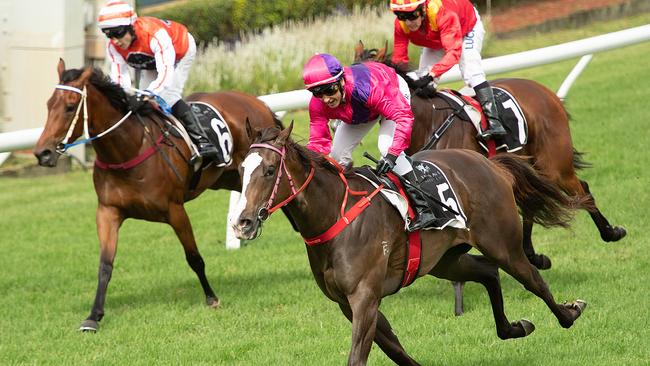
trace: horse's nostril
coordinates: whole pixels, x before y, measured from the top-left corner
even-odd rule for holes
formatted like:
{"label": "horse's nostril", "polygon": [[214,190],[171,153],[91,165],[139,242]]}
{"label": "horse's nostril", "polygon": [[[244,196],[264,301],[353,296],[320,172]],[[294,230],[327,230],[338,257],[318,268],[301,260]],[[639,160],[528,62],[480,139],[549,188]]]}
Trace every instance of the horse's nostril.
{"label": "horse's nostril", "polygon": [[239,225],[242,229],[246,229],[250,227],[252,225],[252,221],[248,219],[240,219],[239,221]]}

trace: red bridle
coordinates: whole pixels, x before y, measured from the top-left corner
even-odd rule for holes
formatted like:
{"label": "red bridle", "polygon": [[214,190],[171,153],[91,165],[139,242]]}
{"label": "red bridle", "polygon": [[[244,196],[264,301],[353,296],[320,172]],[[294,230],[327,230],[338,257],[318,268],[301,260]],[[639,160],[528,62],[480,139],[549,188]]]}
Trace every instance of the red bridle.
{"label": "red bridle", "polygon": [[[289,203],[300,193],[304,190],[313,177],[315,172],[313,165],[307,178],[300,188],[296,190],[294,184],[292,177],[286,167],[285,160],[286,150],[285,146],[279,149],[269,144],[252,144],[249,148],[263,148],[271,150],[279,154],[281,158],[278,172],[274,187],[267,203],[262,207],[260,209],[258,213],[258,218],[263,221],[267,219],[272,213]],[[272,206],[274,200],[284,171],[286,173],[292,194],[286,199],[274,206]]]}

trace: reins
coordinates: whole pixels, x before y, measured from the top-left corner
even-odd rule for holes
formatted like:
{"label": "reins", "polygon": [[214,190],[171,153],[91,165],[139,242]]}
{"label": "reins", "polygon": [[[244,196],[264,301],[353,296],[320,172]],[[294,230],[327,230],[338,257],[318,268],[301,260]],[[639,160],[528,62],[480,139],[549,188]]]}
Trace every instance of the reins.
{"label": "reins", "polygon": [[[106,130],[95,136],[89,137],[88,124],[87,89],[85,85],[82,91],[80,88],[60,84],[55,86],[55,89],[71,91],[81,95],[81,99],[67,133],[63,141],[57,145],[56,150],[59,154],[63,154],[68,148],[78,145],[93,141],[109,133],[121,125],[132,113],[132,111],[130,111],[116,123]],[[78,121],[80,112],[83,107],[84,111],[84,135],[85,139],[75,141],[71,143],[67,143],[71,137]]]}
{"label": "reins", "polygon": [[[369,196],[367,191],[355,191],[350,189],[348,182],[343,173],[343,168],[335,161],[331,157],[326,156],[327,160],[334,166],[337,167],[339,177],[342,181],[345,187],[344,197],[341,205],[340,212],[341,216],[336,223],[323,233],[315,237],[309,238],[303,238],[305,243],[311,246],[326,242],[332,239],[346,227],[362,212],[368,207],[373,197],[382,190],[383,185],[379,185]],[[266,220],[273,212],[291,202],[297,195],[303,191],[312,179],[316,169],[312,166],[308,177],[300,188],[297,191],[294,186],[292,177],[287,169],[285,164],[286,150],[285,146],[279,149],[269,144],[259,143],[250,145],[251,149],[255,147],[269,149],[280,155],[281,159],[279,167],[279,171],[270,197],[266,204],[258,211],[258,218],[262,221]],[[275,206],[271,207],[275,198],[283,172],[285,172],[293,194]],[[345,209],[349,195],[358,196],[363,196],[346,213]]]}

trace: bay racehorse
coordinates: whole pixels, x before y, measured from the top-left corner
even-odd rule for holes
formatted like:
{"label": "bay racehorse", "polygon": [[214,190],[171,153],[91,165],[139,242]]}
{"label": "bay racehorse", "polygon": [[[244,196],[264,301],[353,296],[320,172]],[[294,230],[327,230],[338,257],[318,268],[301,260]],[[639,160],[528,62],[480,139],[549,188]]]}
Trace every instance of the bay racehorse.
{"label": "bay racehorse", "polygon": [[[283,206],[305,240],[311,269],[318,286],[328,298],[338,303],[342,312],[352,323],[352,342],[348,365],[365,365],[373,340],[398,365],[418,364],[404,350],[386,318],[379,310],[381,299],[399,290],[407,265],[407,234],[404,229],[405,223],[394,207],[375,193],[375,187],[361,177],[343,171],[324,156],[313,152],[293,142],[290,137],[293,122],[287,129],[270,128],[259,131],[250,128],[253,144],[240,169],[243,177],[243,188],[233,228],[239,237],[250,240],[258,237],[264,219],[275,210]],[[521,158],[510,155],[500,155],[490,160],[473,151],[460,149],[422,151],[414,155],[413,159],[434,162],[445,173],[459,198],[468,222],[466,230],[448,226],[441,230],[421,231],[421,262],[416,277],[428,274],[455,281],[477,281],[484,285],[490,298],[498,336],[503,339],[523,337],[535,330],[533,324],[527,320],[509,321],[504,313],[498,268],[503,269],[544,301],[564,328],[570,328],[587,304],[580,299],[564,305],[556,303],[548,287],[536,269],[527,259],[521,244],[523,234],[517,206],[533,220],[546,226],[566,226],[571,217],[570,206],[584,204],[566,196],[549,180],[541,176]],[[343,217],[360,205],[366,208],[352,221],[346,223],[338,234],[319,242],[307,238],[319,237],[330,228],[339,225]],[[474,256],[466,253],[473,246],[485,256]],[[490,196],[482,193],[485,184],[492,186]]]}
{"label": "bay racehorse", "polygon": [[[583,161],[581,153],[574,148],[569,127],[569,115],[557,95],[536,81],[521,79],[510,78],[491,81],[491,85],[504,89],[517,100],[527,121],[528,137],[527,142],[516,154],[527,157],[536,170],[556,184],[568,195],[586,199],[590,202],[588,211],[600,234],[602,240],[606,242],[615,242],[626,236],[626,229],[621,226],[612,226],[598,208],[587,182],[578,177],[576,171],[591,165]],[[411,143],[406,152],[409,156],[425,148],[436,149],[463,148],[485,153],[476,137],[477,132],[474,126],[457,116],[453,116],[454,108],[439,93],[428,96],[412,95],[411,105],[415,119],[412,130]],[[355,48],[355,63],[369,60],[383,63],[393,67],[409,84],[413,81],[403,69],[391,63],[385,47],[378,49],[366,49],[360,40]],[[523,214],[523,246],[529,260],[539,269],[547,269],[551,267],[551,260],[546,256],[535,252],[532,241],[533,220]],[[456,284],[456,314],[462,313],[462,296],[459,292],[463,284]],[[433,137],[449,117],[450,123],[437,140]]]}
{"label": "bay racehorse", "polygon": [[86,119],[88,134],[97,138],[91,141],[97,157],[93,173],[94,186],[98,199],[96,222],[100,246],[100,259],[96,296],[89,316],[82,324],[80,330],[96,331],[104,314],[104,305],[117,248],[119,228],[125,219],[133,218],[170,224],[182,244],[188,264],[196,274],[203,289],[208,307],[217,307],[220,301],[213,291],[205,274],[205,265],[197,247],[189,218],[184,207],[185,202],[198,196],[207,189],[223,189],[238,190],[242,187],[237,168],[248,151],[250,142],[245,130],[245,120],[260,128],[280,125],[270,109],[256,97],[237,92],[205,93],[190,95],[188,101],[200,101],[211,105],[220,111],[229,127],[232,138],[232,163],[226,167],[207,166],[196,181],[193,167],[188,163],[191,156],[189,148],[181,137],[176,137],[163,122],[163,115],[146,106],[144,112],[131,113],[126,93],[99,70],[92,68],[66,70],[64,62],[60,60],[58,66],[59,83],[47,103],[48,113],[47,122],[34,150],[40,166],[56,166],[62,142],[75,141],[84,131],[83,123],[75,123]]}

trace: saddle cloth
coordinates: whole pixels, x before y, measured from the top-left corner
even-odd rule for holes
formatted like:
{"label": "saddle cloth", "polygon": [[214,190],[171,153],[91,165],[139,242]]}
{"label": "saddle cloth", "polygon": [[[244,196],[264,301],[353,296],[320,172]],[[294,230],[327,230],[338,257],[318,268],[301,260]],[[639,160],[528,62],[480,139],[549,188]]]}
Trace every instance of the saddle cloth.
{"label": "saddle cloth", "polygon": [[[467,229],[467,219],[463,211],[458,198],[447,178],[440,168],[433,163],[426,161],[414,161],[413,167],[420,183],[420,188],[456,212],[456,213],[439,204],[434,204],[431,208],[437,219],[429,226],[422,230],[435,229],[441,230],[448,226],[460,229]],[[355,172],[358,175],[369,181],[372,185],[376,187],[381,183],[385,188],[381,190],[381,194],[397,209],[405,223],[405,231],[407,226],[407,216],[408,204],[403,196],[399,194],[394,184],[387,179],[378,178],[368,166],[358,168]]]}
{"label": "saddle cloth", "polygon": [[[498,87],[492,87],[497,107],[501,121],[508,134],[496,140],[496,150],[504,150],[508,152],[512,152],[520,150],[527,142],[528,133],[527,122],[519,104],[516,100],[510,93],[503,89]],[[465,95],[461,95],[457,92],[449,90],[442,90],[437,93],[451,104],[462,108],[461,118],[472,122],[478,132],[481,132],[481,119],[484,118],[480,105],[476,100],[469,96]],[[479,140],[480,145],[485,151],[489,151],[485,141]]]}
{"label": "saddle cloth", "polygon": [[197,101],[189,102],[192,111],[199,121],[202,128],[206,133],[208,138],[220,152],[221,157],[215,162],[217,166],[229,166],[232,162],[232,154],[234,146],[232,135],[228,125],[218,110],[206,103]]}

